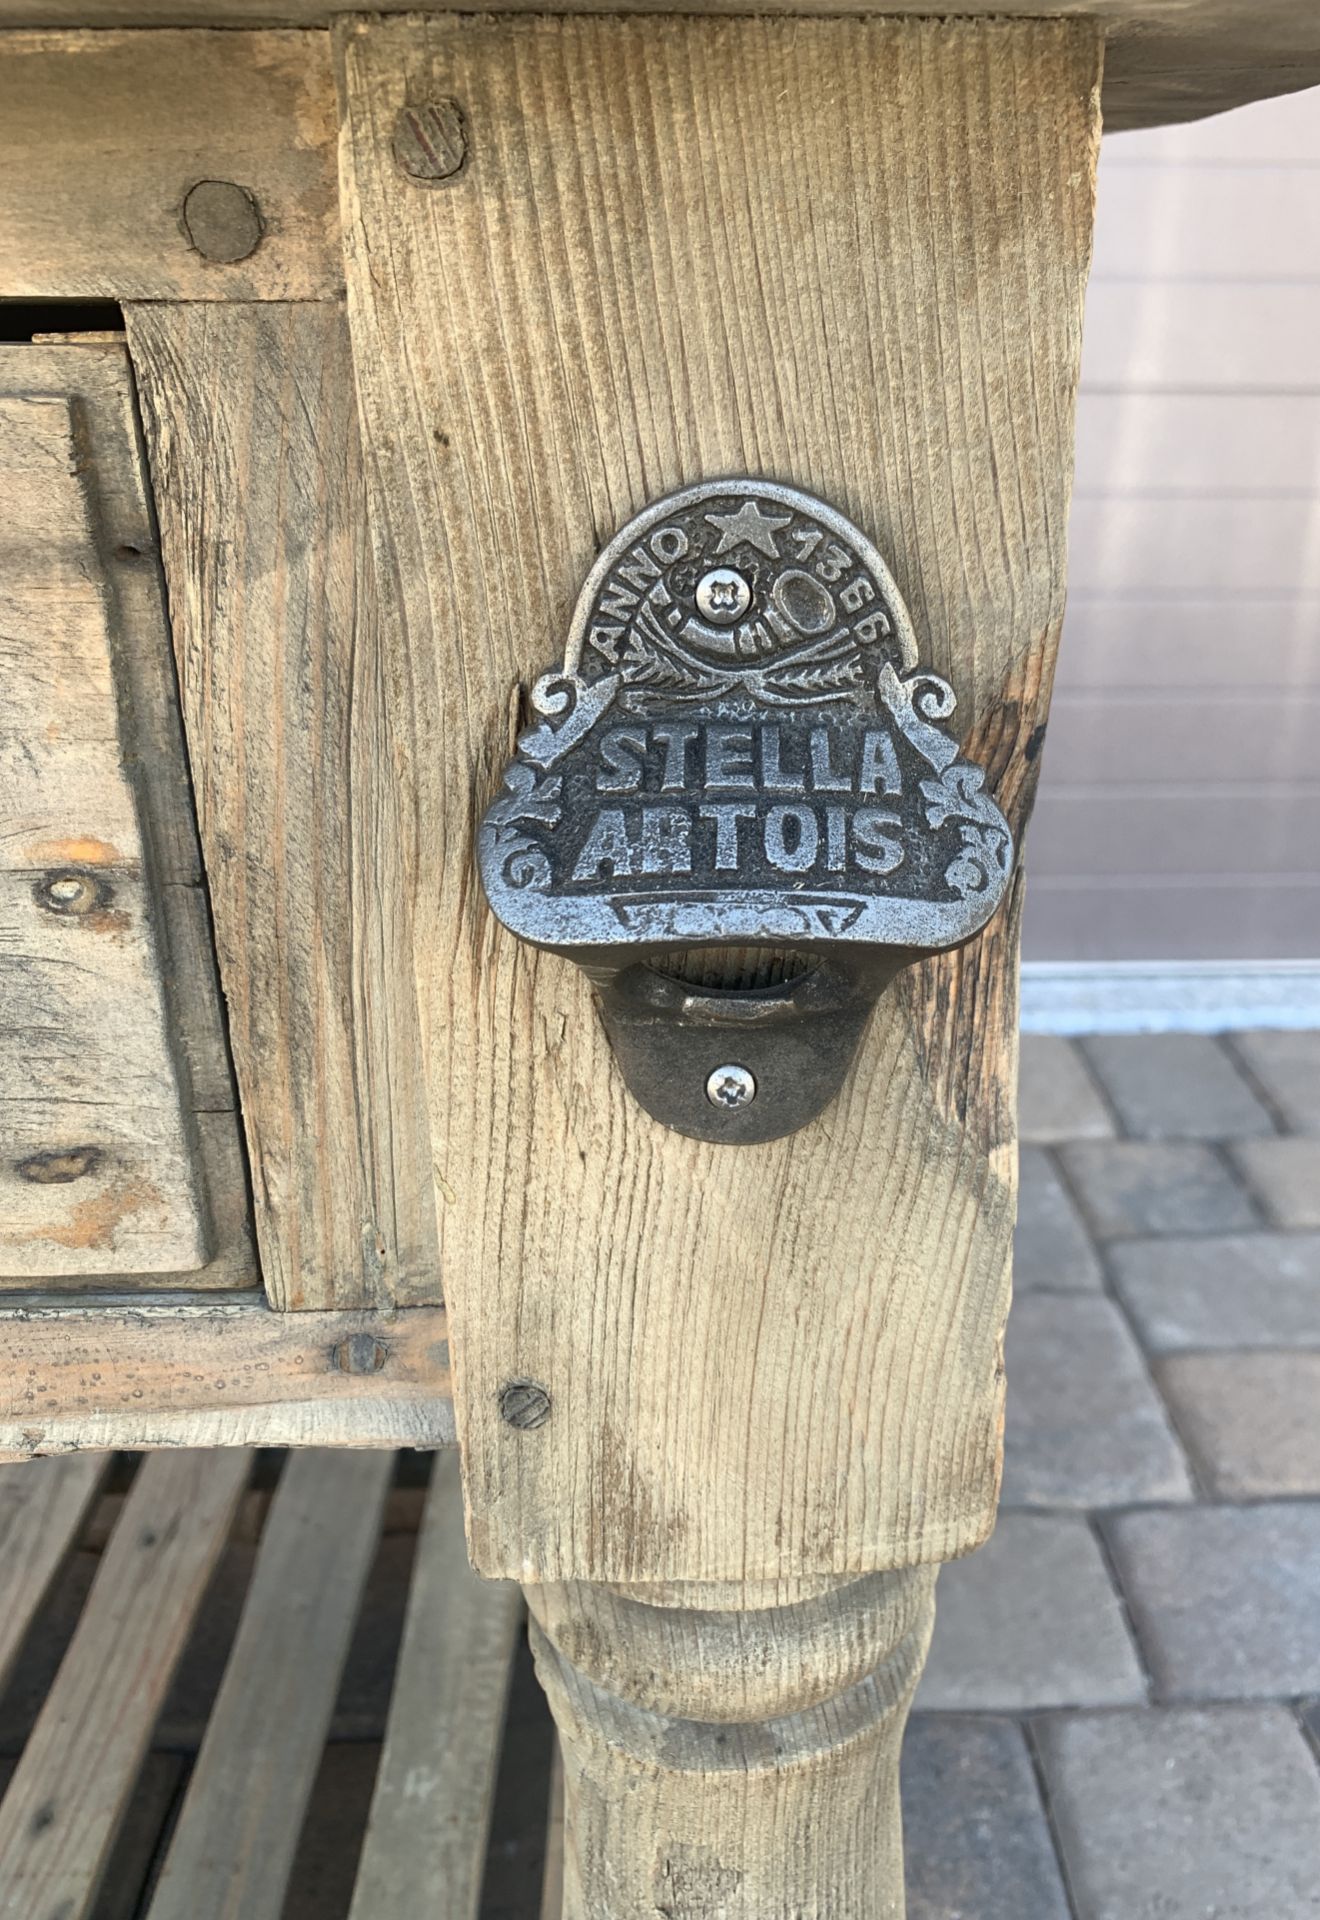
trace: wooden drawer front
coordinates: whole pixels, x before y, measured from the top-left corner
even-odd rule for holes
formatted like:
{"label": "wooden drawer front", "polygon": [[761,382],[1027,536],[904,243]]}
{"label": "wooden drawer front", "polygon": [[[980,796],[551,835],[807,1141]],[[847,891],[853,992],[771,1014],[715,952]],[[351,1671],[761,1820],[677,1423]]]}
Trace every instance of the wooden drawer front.
{"label": "wooden drawer front", "polygon": [[0,1275],[7,1286],[142,1276],[147,1285],[252,1283],[241,1223],[211,1219],[210,1189],[243,1186],[171,685],[166,634],[121,345],[12,348],[0,353],[0,676],[5,694],[0,710]]}

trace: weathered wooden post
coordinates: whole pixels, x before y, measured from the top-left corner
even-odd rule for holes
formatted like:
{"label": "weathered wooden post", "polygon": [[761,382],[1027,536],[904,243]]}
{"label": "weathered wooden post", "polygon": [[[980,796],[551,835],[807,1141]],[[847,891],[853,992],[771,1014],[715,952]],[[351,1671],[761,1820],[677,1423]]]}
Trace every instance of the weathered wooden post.
{"label": "weathered wooden post", "polygon": [[[930,1630],[935,1566],[986,1536],[996,1500],[1014,1177],[1015,974],[1019,893],[1008,850],[1029,809],[1062,610],[1073,415],[1099,122],[1100,41],[1092,23],[674,19],[365,21],[339,25],[348,296],[380,576],[397,586],[388,644],[412,840],[412,909],[473,1553],[481,1571],[523,1578],[565,1757],[568,1914],[878,1915],[902,1912],[897,1751]],[[482,877],[499,918],[557,953],[539,954],[501,929],[474,884],[469,849],[488,805]],[[711,1105],[707,1077],[732,1068],[731,1105]],[[500,798],[518,715],[529,728]]]}
{"label": "weathered wooden post", "polygon": [[[1087,0],[933,19],[898,1],[842,16],[367,14],[288,0],[300,30],[14,33],[0,71],[0,143],[15,190],[0,293],[122,302],[128,341],[12,350],[2,363],[3,458],[33,510],[11,560],[37,611],[78,590],[87,699],[11,727],[30,774],[4,832],[7,927],[19,929],[28,1031],[68,996],[57,943],[77,939],[85,976],[111,933],[88,1033],[137,1032],[139,1111],[70,1101],[9,1160],[0,1339],[15,1389],[4,1449],[287,1441],[436,1445],[448,1436],[448,1333],[474,1565],[523,1583],[564,1758],[570,1920],[866,1920],[903,1913],[898,1748],[931,1628],[936,1568],[985,1539],[997,1496],[1015,1174],[1014,1069],[1021,864],[1063,607],[1072,432],[1101,100],[1117,125],[1182,117],[1320,78],[1320,32],[1304,0]],[[253,1205],[245,1211],[200,882],[207,881]],[[155,27],[158,8],[67,2],[40,16]],[[100,745],[97,780],[62,777],[58,726]],[[169,20],[238,27],[249,9],[177,0]],[[150,496],[160,531],[180,704],[174,713]],[[27,704],[54,697],[25,655]]]}

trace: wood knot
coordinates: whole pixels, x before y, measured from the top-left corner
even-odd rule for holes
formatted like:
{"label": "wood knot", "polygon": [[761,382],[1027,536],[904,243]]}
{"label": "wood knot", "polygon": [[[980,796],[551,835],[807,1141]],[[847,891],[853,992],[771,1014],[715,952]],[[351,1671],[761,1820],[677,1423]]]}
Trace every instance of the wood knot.
{"label": "wood knot", "polygon": [[40,876],[34,887],[34,895],[39,906],[45,911],[61,915],[79,917],[105,909],[113,899],[113,886],[104,875],[68,869],[52,871]]}
{"label": "wood knot", "polygon": [[73,1148],[55,1149],[33,1154],[16,1163],[15,1170],[21,1179],[34,1184],[67,1184],[96,1171],[103,1158],[101,1150],[91,1145]]}

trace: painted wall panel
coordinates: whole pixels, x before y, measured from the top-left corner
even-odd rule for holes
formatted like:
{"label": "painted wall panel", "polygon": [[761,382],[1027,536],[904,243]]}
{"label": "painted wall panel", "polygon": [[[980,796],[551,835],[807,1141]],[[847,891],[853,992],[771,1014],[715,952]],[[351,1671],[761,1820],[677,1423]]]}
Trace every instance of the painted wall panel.
{"label": "painted wall panel", "polygon": [[1071,540],[1070,599],[1029,853],[1025,957],[1064,960],[1320,959],[1320,370],[1320,90],[1188,126],[1108,139],[1101,158],[1096,263],[1088,305]]}

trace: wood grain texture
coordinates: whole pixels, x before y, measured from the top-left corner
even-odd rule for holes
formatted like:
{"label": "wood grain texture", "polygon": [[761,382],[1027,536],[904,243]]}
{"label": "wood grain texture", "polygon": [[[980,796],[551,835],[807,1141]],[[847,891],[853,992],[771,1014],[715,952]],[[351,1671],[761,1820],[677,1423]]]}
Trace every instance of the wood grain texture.
{"label": "wood grain texture", "polygon": [[248,1148],[264,1283],[276,1307],[326,1310],[434,1302],[440,1298],[436,1232],[391,744],[385,729],[380,659],[351,366],[342,311],[329,304],[132,308],[127,321],[153,468],[188,743]]}
{"label": "wood grain texture", "polygon": [[314,1451],[292,1456],[285,1464],[261,1539],[251,1587],[161,1874],[146,1914],[152,1920],[280,1920],[302,1824],[324,1748],[348,1644],[375,1549],[394,1463],[392,1455]]}
{"label": "wood grain texture", "polygon": [[258,1297],[241,1305],[123,1301],[0,1308],[0,1460],[23,1460],[84,1450],[251,1446],[440,1447],[454,1439],[444,1310],[416,1309],[396,1314],[335,1313],[290,1315],[271,1311]]}
{"label": "wood grain texture", "polygon": [[111,1461],[108,1455],[36,1462],[0,1470],[0,1687],[6,1684],[26,1634],[67,1554],[71,1550]]}
{"label": "wood grain texture", "polygon": [[489,1826],[510,1670],[522,1608],[517,1586],[482,1582],[468,1566],[457,1455],[436,1459],[418,1544],[384,1744],[348,1920],[378,1920],[385,1915],[444,1915],[446,1920],[476,1920],[480,1905]]}
{"label": "wood grain texture", "polygon": [[139,1471],[62,1664],[0,1807],[0,1857],[3,1861],[3,1910],[15,1920],[77,1920],[89,1910],[177,1662],[248,1478],[251,1455],[237,1452],[187,1452],[148,1460]]}
{"label": "wood grain texture", "polygon": [[[655,1125],[624,1093],[582,975],[502,934],[484,908],[472,870],[472,834],[506,755],[511,691],[558,661],[575,594],[601,542],[643,504],[672,486],[740,470],[792,480],[833,501],[880,544],[912,611],[924,658],[958,690],[957,730],[1018,832],[1026,821],[1061,612],[1074,396],[1092,207],[1098,43],[1084,26],[708,20],[387,21],[343,27],[343,182],[350,310],[406,778],[420,997],[474,1560],[484,1573],[626,1581],[790,1577],[946,1558],[983,1538],[995,1506],[1013,1190],[1016,901],[963,953],[910,971],[883,1002],[837,1103],[794,1138],[733,1151],[688,1141]],[[391,162],[390,133],[401,104],[441,93],[462,101],[474,137],[470,165],[455,183],[419,190]],[[497,1392],[514,1375],[546,1384],[552,1417],[532,1433],[502,1423]]]}
{"label": "wood grain texture", "polygon": [[120,1284],[148,1275],[151,1286],[250,1287],[255,1277],[242,1167],[180,730],[168,631],[123,341],[97,347],[16,345],[0,349],[0,461],[6,506],[0,553],[5,602],[0,661],[6,696],[0,724],[0,1010],[0,1286],[81,1286],[110,1275]]}
{"label": "wood grain texture", "polygon": [[[961,0],[948,11],[959,16],[1031,19],[1060,16],[1093,21],[1106,38],[1104,105],[1106,125],[1118,130],[1194,119],[1256,100],[1320,84],[1320,45],[1312,0]],[[356,9],[350,0],[0,0],[0,22],[18,25],[265,26],[273,20],[292,25],[320,26]],[[932,0],[763,0],[757,11],[764,14],[918,16],[932,13]],[[657,0],[565,0],[562,12],[663,14],[671,10]],[[747,0],[691,0],[680,11],[717,16],[745,13]],[[473,0],[467,12],[539,12],[539,0]],[[387,13],[428,11],[414,0],[382,0],[376,11]]]}
{"label": "wood grain texture", "polygon": [[559,1732],[564,1776],[563,1920],[642,1920],[654,1915],[715,1916],[722,1920],[901,1920],[905,1910],[898,1783],[901,1737],[930,1638],[935,1570],[925,1567],[867,1577],[788,1605],[721,1612],[686,1604],[650,1604],[580,1585],[528,1588],[532,1648]]}
{"label": "wood grain texture", "polygon": [[[335,290],[341,279],[334,173],[333,90],[324,35],[274,32],[132,32],[8,33],[0,43],[0,169],[7,183],[0,207],[0,294],[11,299],[311,299]],[[195,218],[191,237],[183,210],[186,196],[200,182],[221,182],[247,191],[261,232],[253,252],[238,259]]]}

